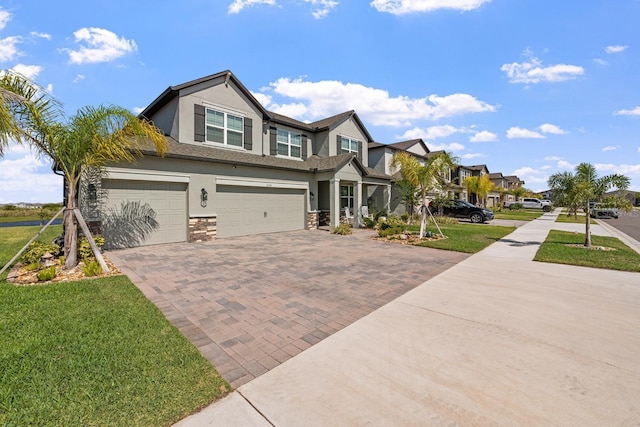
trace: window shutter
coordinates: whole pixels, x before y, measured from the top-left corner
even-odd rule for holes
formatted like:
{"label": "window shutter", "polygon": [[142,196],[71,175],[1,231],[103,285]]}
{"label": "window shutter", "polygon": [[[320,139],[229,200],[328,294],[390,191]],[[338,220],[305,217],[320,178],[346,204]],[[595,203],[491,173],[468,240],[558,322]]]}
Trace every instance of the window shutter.
{"label": "window shutter", "polygon": [[205,142],[205,106],[196,104],[194,106],[194,140],[197,142]]}
{"label": "window shutter", "polygon": [[337,135],[337,155],[342,154],[342,146],[341,142],[342,138],[340,135]]}
{"label": "window shutter", "polygon": [[302,134],[301,139],[302,148],[301,152],[302,158],[304,161],[307,157],[307,149],[308,151],[307,144],[307,136]]}
{"label": "window shutter", "polygon": [[248,118],[244,118],[244,146],[245,150],[251,151],[252,149],[252,119]]}
{"label": "window shutter", "polygon": [[270,154],[273,156],[277,155],[277,130],[274,126],[269,128],[270,136]]}
{"label": "window shutter", "polygon": [[357,155],[358,159],[362,161],[363,157],[363,145],[362,141],[358,141],[358,151]]}

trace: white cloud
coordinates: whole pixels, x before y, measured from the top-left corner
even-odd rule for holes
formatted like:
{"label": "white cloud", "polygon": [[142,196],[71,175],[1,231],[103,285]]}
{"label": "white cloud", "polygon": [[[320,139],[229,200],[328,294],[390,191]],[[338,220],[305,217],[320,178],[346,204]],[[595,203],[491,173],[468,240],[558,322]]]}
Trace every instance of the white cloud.
{"label": "white cloud", "polygon": [[7,24],[11,19],[12,17],[11,13],[5,10],[1,7],[0,8],[0,30],[5,28]]}
{"label": "white cloud", "polygon": [[46,92],[51,93],[49,94],[53,93],[53,84],[49,83],[46,87],[46,89],[45,87]]}
{"label": "white cloud", "polygon": [[542,133],[555,134],[560,135],[568,133],[557,126],[552,124],[545,123],[538,127],[538,128]]}
{"label": "white cloud", "polygon": [[536,139],[545,138],[545,136],[538,132],[530,130],[517,127],[512,127],[507,130],[507,135],[506,133],[507,138],[511,139],[518,138],[526,138],[530,139],[532,138]]}
{"label": "white cloud", "polygon": [[252,6],[257,5],[263,4],[272,5],[272,6],[276,4],[275,0],[236,0],[228,6],[228,14],[236,14],[243,10],[244,8]]}
{"label": "white cloud", "polygon": [[617,110],[619,111],[614,112],[614,115],[625,115],[636,116],[640,116],[640,106],[638,106],[634,108],[629,110],[630,109]]}
{"label": "white cloud", "polygon": [[[27,154],[14,159],[5,158],[0,160],[0,203],[15,203],[23,201],[28,202],[57,202],[61,200],[62,196],[62,178],[52,173],[48,163],[32,154]],[[12,148],[12,153],[22,152],[22,150],[16,150]]]}
{"label": "white cloud", "polygon": [[406,131],[405,133],[395,137],[399,139],[416,139],[420,138],[426,141],[430,141],[435,139],[442,138],[458,133],[463,133],[468,132],[462,128],[457,128],[450,125],[441,125],[439,126],[433,126],[425,129],[417,127]]}
{"label": "white cloud", "polygon": [[398,15],[423,12],[430,12],[442,9],[450,9],[464,11],[474,10],[491,1],[492,0],[374,0],[369,4],[379,11]]}
{"label": "white cloud", "polygon": [[515,170],[512,175],[517,175],[520,179],[525,181],[527,187],[529,188],[533,187],[537,184],[542,184],[546,185],[548,178],[548,174],[543,170],[539,170],[526,166]]}
{"label": "white cloud", "polygon": [[27,78],[33,81],[39,75],[43,68],[43,67],[37,65],[33,65],[17,64],[11,69],[15,72],[18,73]]}
{"label": "white cloud", "polygon": [[428,147],[430,151],[437,151],[444,150],[448,152],[456,152],[461,151],[465,149],[465,146],[461,144],[456,142],[451,142],[453,143],[441,144],[436,144],[430,143]]}
{"label": "white cloud", "polygon": [[610,151],[614,151],[618,149],[620,147],[618,146],[606,146],[602,148],[602,151],[605,152]]}
{"label": "white cloud", "polygon": [[294,99],[293,104],[277,104],[270,94],[264,94],[263,100],[271,100],[270,108],[274,111],[281,112],[292,109],[301,113],[293,116],[300,120],[315,120],[353,109],[357,111],[360,117],[376,126],[410,126],[414,120],[432,120],[471,113],[495,111],[496,107],[477,99],[470,95],[460,93],[444,96],[432,95],[422,98],[411,98],[404,96],[391,97],[388,91],[351,83],[343,83],[339,81],[326,81],[312,82],[299,79],[280,78],[262,91],[272,91],[278,95]]}
{"label": "white cloud", "polygon": [[42,38],[47,40],[51,40],[52,36],[50,34],[44,33],[34,32],[30,32],[30,35],[33,37],[38,38]]}
{"label": "white cloud", "polygon": [[472,136],[469,139],[470,142],[486,142],[497,141],[497,134],[487,131],[481,131],[476,133]]}
{"label": "white cloud", "polygon": [[561,158],[557,156],[546,156],[544,159],[544,160],[549,161],[557,161],[561,160]]}
{"label": "white cloud", "polygon": [[593,166],[601,173],[605,174],[613,173],[625,175],[629,177],[640,177],[640,163],[635,165],[629,164],[601,164],[597,163]]}
{"label": "white cloud", "polygon": [[90,27],[91,28],[82,28],[74,32],[75,41],[81,45],[78,50],[65,49],[68,53],[70,58],[70,62],[77,64],[108,62],[114,60],[137,50],[137,46],[134,40],[128,40],[123,37],[119,37],[114,33],[106,29]]}
{"label": "white cloud", "polygon": [[626,45],[610,45],[612,46],[608,46],[604,49],[607,54],[621,53],[629,47]]}
{"label": "white cloud", "polygon": [[604,60],[600,58],[594,58],[593,61],[594,62],[600,65],[601,65],[605,66],[609,64]]}
{"label": "white cloud", "polygon": [[10,36],[0,40],[0,62],[4,62],[12,60],[20,54],[17,48],[17,44],[22,42],[22,38],[18,36]]}
{"label": "white cloud", "polygon": [[132,110],[134,114],[140,114],[143,110],[144,112],[144,108],[142,107],[133,107]]}
{"label": "white cloud", "polygon": [[72,83],[77,83],[85,79],[85,76],[81,74],[77,74]]}
{"label": "white cloud", "polygon": [[569,170],[573,170],[575,169],[577,165],[561,159],[557,161],[557,167],[561,169]]}
{"label": "white cloud", "polygon": [[482,157],[484,156],[480,153],[468,153],[460,156],[463,159],[470,159]]}
{"label": "white cloud", "polygon": [[304,0],[305,2],[310,4],[315,7],[312,13],[315,19],[321,19],[327,16],[333,8],[334,8],[339,4],[338,1],[330,0]]}
{"label": "white cloud", "polygon": [[558,82],[577,78],[579,76],[584,74],[584,68],[580,66],[564,64],[553,65],[544,67],[541,60],[534,56],[532,52],[528,49],[523,52],[525,60],[520,63],[516,62],[502,65],[501,70],[506,73],[509,78],[510,83],[525,83],[523,84],[546,82]]}

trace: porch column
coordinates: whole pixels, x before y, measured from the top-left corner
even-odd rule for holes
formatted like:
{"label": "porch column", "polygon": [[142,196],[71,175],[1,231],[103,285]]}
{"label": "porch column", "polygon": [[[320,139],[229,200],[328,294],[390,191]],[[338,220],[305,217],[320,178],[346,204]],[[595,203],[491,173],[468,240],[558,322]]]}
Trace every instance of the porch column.
{"label": "porch column", "polygon": [[337,227],[340,223],[340,180],[336,179],[332,179],[329,181],[330,197],[330,227]]}
{"label": "porch column", "polygon": [[362,225],[361,206],[363,205],[362,200],[363,200],[362,195],[362,186],[363,186],[362,182],[353,183],[355,187],[354,196],[354,210],[353,214],[354,218],[354,228],[358,228]]}
{"label": "porch column", "polygon": [[386,210],[388,216],[391,212],[390,210],[391,204],[392,190],[391,185],[386,185],[387,197],[385,210]]}

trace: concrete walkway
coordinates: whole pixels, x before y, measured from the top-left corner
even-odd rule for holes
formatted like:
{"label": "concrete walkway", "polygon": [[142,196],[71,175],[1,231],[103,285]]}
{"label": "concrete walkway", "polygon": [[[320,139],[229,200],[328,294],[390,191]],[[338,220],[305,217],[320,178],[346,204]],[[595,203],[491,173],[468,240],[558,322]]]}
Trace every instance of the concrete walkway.
{"label": "concrete walkway", "polygon": [[[362,426],[542,425],[617,426],[639,425],[640,413],[640,274],[533,262],[534,255],[550,229],[572,229],[572,224],[555,223],[556,211],[531,222],[476,255],[470,257],[238,389],[224,399],[179,422],[177,426]],[[606,235],[615,231],[596,225],[591,232]]]}

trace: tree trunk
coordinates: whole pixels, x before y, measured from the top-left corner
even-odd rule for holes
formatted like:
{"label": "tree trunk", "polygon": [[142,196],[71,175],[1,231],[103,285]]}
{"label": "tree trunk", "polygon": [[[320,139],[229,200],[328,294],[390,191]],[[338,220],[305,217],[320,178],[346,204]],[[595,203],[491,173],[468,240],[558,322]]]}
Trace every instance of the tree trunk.
{"label": "tree trunk", "polygon": [[76,190],[74,180],[67,180],[67,206],[64,213],[64,231],[65,229],[64,240],[65,269],[72,269],[78,264],[77,255],[77,224],[72,210],[76,208],[75,195]]}
{"label": "tree trunk", "polygon": [[591,244],[590,223],[590,219],[589,202],[587,202],[585,210],[586,217],[585,226],[586,224],[585,231],[585,241],[584,246],[588,248],[591,248]]}
{"label": "tree trunk", "polygon": [[419,238],[421,239],[424,237],[426,225],[427,206],[426,203],[426,194],[423,190],[422,195],[422,205],[420,211],[421,209],[421,222]]}

